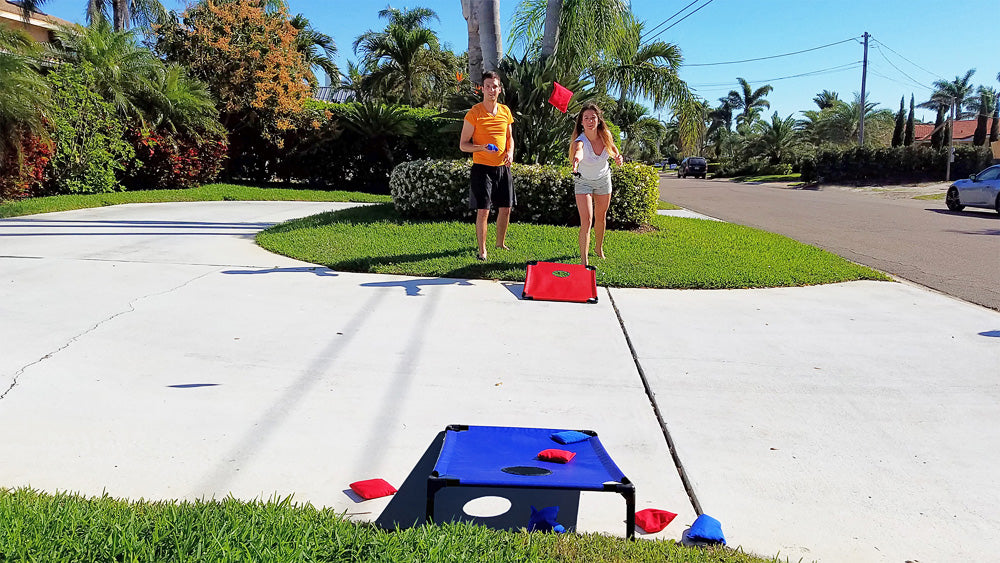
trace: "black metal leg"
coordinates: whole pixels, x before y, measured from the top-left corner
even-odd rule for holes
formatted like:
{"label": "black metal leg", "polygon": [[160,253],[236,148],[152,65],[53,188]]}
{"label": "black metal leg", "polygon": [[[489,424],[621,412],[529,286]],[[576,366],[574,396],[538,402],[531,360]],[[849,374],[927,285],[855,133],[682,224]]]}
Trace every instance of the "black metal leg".
{"label": "black metal leg", "polygon": [[627,528],[626,535],[627,539],[634,540],[635,532],[635,492],[634,488],[630,488],[630,489],[622,493],[626,501],[626,524]]}
{"label": "black metal leg", "polygon": [[435,497],[439,490],[444,487],[444,483],[438,478],[430,477],[427,482],[427,495],[425,519],[426,523],[432,523],[434,518]]}

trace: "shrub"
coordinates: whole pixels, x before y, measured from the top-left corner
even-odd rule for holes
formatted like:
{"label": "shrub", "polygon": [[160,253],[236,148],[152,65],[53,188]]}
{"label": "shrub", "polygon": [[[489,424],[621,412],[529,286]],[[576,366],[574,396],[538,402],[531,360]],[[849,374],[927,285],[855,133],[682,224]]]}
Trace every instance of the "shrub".
{"label": "shrub", "polygon": [[[928,146],[911,146],[886,148],[854,147],[846,149],[822,149],[813,157],[803,159],[800,163],[803,181],[850,182],[944,181],[947,162],[947,148],[935,149]],[[956,157],[951,166],[951,179],[966,177],[992,164],[992,153],[989,148],[964,145],[956,146]]]}
{"label": "shrub", "polygon": [[8,151],[0,161],[0,201],[28,197],[40,194],[46,171],[54,150],[52,142],[31,134],[23,134],[19,140],[19,151]]}
{"label": "shrub", "polygon": [[[371,111],[359,112],[363,105],[355,103],[340,104],[310,101],[291,132],[285,137],[285,149],[276,169],[280,179],[305,181],[313,187],[383,193],[387,192],[393,163],[428,158],[462,158],[458,143],[459,132],[453,119],[444,118],[432,109],[395,106],[380,112]],[[400,123],[407,125],[399,129]]]}
{"label": "shrub", "polygon": [[[389,184],[395,207],[402,216],[417,219],[445,220],[468,219],[475,215],[468,207],[468,191],[472,160],[461,160],[424,160],[405,162],[395,167]],[[514,163],[511,170],[514,179],[517,197],[514,213],[515,220],[544,224],[575,225],[578,220],[570,168],[544,165],[526,165]],[[608,217],[609,225],[616,228],[632,228],[648,223],[656,211],[658,195],[658,175],[651,166],[635,163],[628,163],[622,166],[612,166],[613,195]]]}
{"label": "shrub", "polygon": [[89,63],[84,62],[77,64],[62,64],[47,76],[53,85],[54,108],[52,113],[55,147],[50,174],[45,190],[52,193],[98,193],[123,190],[116,175],[132,163],[136,152],[123,138],[125,130],[111,103],[103,99],[96,91],[93,66]]}
{"label": "shrub", "polygon": [[218,176],[225,162],[227,147],[222,136],[205,133],[200,138],[196,138],[164,131],[151,131],[131,130],[128,135],[129,140],[135,148],[138,165],[131,168],[125,183],[129,189],[178,189],[194,187],[214,181]]}

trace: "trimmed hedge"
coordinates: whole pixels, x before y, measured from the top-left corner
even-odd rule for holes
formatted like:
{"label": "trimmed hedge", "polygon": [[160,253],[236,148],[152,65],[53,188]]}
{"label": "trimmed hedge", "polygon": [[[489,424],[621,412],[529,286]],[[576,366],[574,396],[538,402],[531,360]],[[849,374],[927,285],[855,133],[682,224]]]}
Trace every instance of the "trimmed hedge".
{"label": "trimmed hedge", "polygon": [[[928,146],[911,146],[887,148],[855,147],[844,150],[821,150],[813,157],[803,159],[799,164],[803,181],[849,182],[900,181],[944,181],[947,162],[947,148],[935,149]],[[951,165],[951,179],[965,178],[992,164],[993,158],[990,148],[965,145],[955,146],[955,161]]]}
{"label": "trimmed hedge", "polygon": [[[390,189],[396,210],[404,217],[415,219],[444,220],[469,219],[475,214],[468,206],[471,159],[457,160],[431,160],[427,159],[402,163],[394,168],[390,181]],[[579,221],[570,169],[564,166],[515,164],[511,168],[517,199],[514,212],[515,220],[534,223],[560,225],[576,225]],[[609,226],[615,228],[633,228],[649,223],[657,208],[659,178],[654,167],[637,163],[627,163],[621,166],[612,166],[613,195],[608,215]]]}

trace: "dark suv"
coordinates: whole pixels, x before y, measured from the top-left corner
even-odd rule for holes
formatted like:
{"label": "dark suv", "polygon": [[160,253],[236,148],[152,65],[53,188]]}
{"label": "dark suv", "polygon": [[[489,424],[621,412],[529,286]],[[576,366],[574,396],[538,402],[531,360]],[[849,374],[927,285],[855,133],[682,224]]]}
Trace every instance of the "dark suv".
{"label": "dark suv", "polygon": [[707,168],[707,160],[703,157],[696,157],[688,157],[683,159],[678,168],[678,176],[684,178],[690,175],[695,177],[706,178]]}

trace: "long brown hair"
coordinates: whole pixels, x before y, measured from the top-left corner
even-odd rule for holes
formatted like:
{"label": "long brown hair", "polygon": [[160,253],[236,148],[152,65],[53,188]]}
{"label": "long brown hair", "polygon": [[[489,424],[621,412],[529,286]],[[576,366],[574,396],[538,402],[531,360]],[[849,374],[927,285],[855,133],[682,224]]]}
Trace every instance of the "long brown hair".
{"label": "long brown hair", "polygon": [[583,131],[583,116],[586,111],[591,110],[595,112],[598,122],[597,131],[603,140],[611,155],[615,156],[620,153],[612,137],[610,129],[606,124],[603,115],[603,111],[595,103],[587,102],[581,109],[577,117],[570,145],[570,158],[572,158],[573,144]]}

